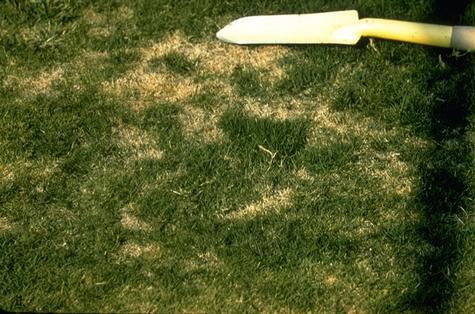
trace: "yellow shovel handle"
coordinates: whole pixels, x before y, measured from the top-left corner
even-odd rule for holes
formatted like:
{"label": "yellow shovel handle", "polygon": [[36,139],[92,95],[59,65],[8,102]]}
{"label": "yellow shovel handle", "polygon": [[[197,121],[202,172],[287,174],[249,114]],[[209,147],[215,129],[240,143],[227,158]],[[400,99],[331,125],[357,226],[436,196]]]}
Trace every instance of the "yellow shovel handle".
{"label": "yellow shovel handle", "polygon": [[454,48],[462,50],[475,50],[475,27],[461,26],[449,26],[430,24],[402,21],[382,19],[365,18],[360,20],[358,24],[361,36],[375,37],[406,42],[428,45],[449,48]]}

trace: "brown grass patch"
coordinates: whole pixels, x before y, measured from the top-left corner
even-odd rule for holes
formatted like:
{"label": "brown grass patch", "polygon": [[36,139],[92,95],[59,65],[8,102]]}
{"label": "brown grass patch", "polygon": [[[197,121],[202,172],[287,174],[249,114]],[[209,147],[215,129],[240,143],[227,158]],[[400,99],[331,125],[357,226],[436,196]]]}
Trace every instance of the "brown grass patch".
{"label": "brown grass patch", "polygon": [[0,217],[0,233],[6,233],[12,231],[14,227],[12,223],[6,218],[4,217]]}
{"label": "brown grass patch", "polygon": [[63,79],[63,75],[64,73],[63,69],[59,68],[55,68],[55,69],[41,73],[38,77],[27,81],[26,88],[30,89],[34,94],[46,93],[49,91],[53,83]]}
{"label": "brown grass patch", "polygon": [[312,181],[313,179],[313,178],[308,172],[306,168],[300,168],[300,169],[294,172],[294,176],[299,179],[305,181]]}
{"label": "brown grass patch", "polygon": [[108,26],[107,20],[108,20],[106,15],[97,12],[89,8],[83,12],[83,19],[85,23],[91,27],[87,32],[88,37],[101,37],[105,38],[111,36],[114,31],[115,31],[115,27],[110,24],[110,22]]}
{"label": "brown grass patch", "polygon": [[15,174],[12,168],[10,167],[0,165],[0,180],[4,182],[10,182],[14,180],[15,176]]}
{"label": "brown grass patch", "polygon": [[[221,94],[233,96],[232,88],[227,84],[223,84],[223,75],[228,77],[237,66],[254,68],[268,74],[267,79],[281,77],[283,73],[281,68],[277,64],[276,60],[282,57],[287,50],[282,47],[262,47],[258,48],[238,47],[231,45],[226,45],[216,41],[191,43],[182,33],[176,32],[150,47],[141,49],[142,63],[137,69],[126,74],[123,78],[119,79],[117,88],[126,87],[138,89],[144,95],[150,95],[161,100],[184,100],[197,91],[213,89]],[[187,78],[164,71],[159,74],[147,72],[147,65],[153,59],[160,58],[171,52],[180,53],[192,60],[199,60],[198,71],[213,74],[207,77],[207,82],[197,83]],[[137,84],[129,84],[137,81]]]}
{"label": "brown grass patch", "polygon": [[120,6],[115,13],[115,17],[120,20],[129,20],[133,18],[134,17],[134,13],[133,9],[132,9],[127,6]]}
{"label": "brown grass patch", "polygon": [[312,112],[312,119],[315,124],[314,131],[318,131],[318,129],[323,128],[332,129],[336,134],[341,134],[345,133],[349,131],[348,127],[352,127],[344,120],[344,118],[341,114],[333,112],[330,109],[327,102],[322,101],[318,106],[317,104]]}
{"label": "brown grass patch", "polygon": [[8,87],[17,87],[21,89],[26,95],[34,96],[42,94],[49,94],[54,83],[63,80],[64,70],[60,67],[56,67],[50,70],[45,71],[36,76],[23,77],[19,76],[12,75],[8,75],[3,83]]}
{"label": "brown grass patch", "polygon": [[0,38],[2,38],[9,33],[6,29],[0,29]]}
{"label": "brown grass patch", "polygon": [[[185,50],[182,46],[186,44],[189,48],[194,46],[192,44],[184,40],[182,36],[173,35],[158,43],[149,48],[144,48],[140,49],[143,58],[136,68],[129,71],[123,76],[113,81],[107,82],[103,82],[102,87],[105,92],[115,97],[126,98],[133,93],[135,99],[139,99],[132,102],[136,110],[140,109],[145,105],[156,102],[173,101],[185,101],[200,90],[202,86],[191,78],[178,75],[164,69],[158,73],[154,72],[149,69],[149,63],[152,59],[162,57],[167,53],[173,51],[180,51],[180,47]],[[183,41],[182,45],[178,44]]]}
{"label": "brown grass patch", "polygon": [[284,70],[279,66],[277,61],[287,53],[287,49],[282,46],[270,46],[250,47],[225,44],[216,42],[210,47],[213,54],[209,53],[203,55],[203,63],[208,69],[217,74],[230,75],[235,68],[239,66],[245,68],[252,68],[266,74],[262,77],[274,83],[284,76]]}
{"label": "brown grass patch", "polygon": [[114,26],[107,26],[105,27],[92,27],[87,33],[88,36],[93,37],[99,37],[106,38],[111,36],[115,31],[116,30]]}
{"label": "brown grass patch", "polygon": [[221,114],[221,110],[214,112],[210,112],[194,107],[189,106],[186,111],[185,111],[180,115],[185,136],[191,139],[194,139],[208,143],[220,141],[223,139],[224,135],[222,130],[218,126],[219,118]]}
{"label": "brown grass patch", "polygon": [[[313,121],[310,131],[310,135],[307,142],[309,146],[334,145],[335,139],[339,139],[342,141],[350,141],[356,137],[360,139],[363,144],[359,151],[355,153],[359,154],[358,169],[358,173],[374,178],[379,181],[378,187],[380,191],[401,196],[407,196],[411,193],[414,183],[414,176],[412,166],[406,162],[400,159],[398,151],[378,152],[371,146],[371,142],[378,141],[382,142],[387,141],[392,138],[400,137],[399,130],[395,129],[389,130],[374,127],[374,121],[371,117],[367,117],[356,114],[352,114],[344,112],[333,112],[325,102],[323,102],[313,108],[310,115]],[[412,137],[406,141],[412,141],[406,144],[422,149],[426,149],[429,144],[425,140]]]}
{"label": "brown grass patch", "polygon": [[[311,108],[309,111],[309,115],[313,121],[308,143],[310,145],[320,145],[333,142],[332,141],[336,137],[345,137],[345,135],[349,135],[352,137],[357,136],[366,140],[378,138],[386,138],[396,136],[396,131],[377,130],[373,127],[374,122],[371,117],[366,117],[353,113],[341,112],[337,112],[330,109],[330,100],[323,99],[319,99],[315,102],[306,107]],[[335,134],[333,136],[328,138],[328,130]]]}
{"label": "brown grass patch", "polygon": [[145,231],[147,232],[152,230],[151,225],[141,220],[134,216],[130,213],[125,211],[123,211],[121,215],[122,216],[121,223],[124,228],[129,230],[140,231]]}
{"label": "brown grass patch", "polygon": [[144,98],[148,100],[157,101],[182,101],[187,99],[200,89],[200,85],[195,83],[192,79],[175,75],[171,73],[159,73],[149,72],[146,67],[139,67],[139,68],[128,72],[126,75],[111,82],[102,82],[103,91],[116,97],[125,97],[132,93],[140,98]]}
{"label": "brown grass patch", "polygon": [[230,75],[236,66],[250,67],[271,73],[277,77],[283,74],[282,69],[278,66],[276,61],[285,55],[288,49],[282,46],[276,46],[250,47],[225,44],[218,41],[191,43],[181,32],[177,32],[169,36],[159,43],[155,44],[149,48],[142,49],[145,62],[173,51],[181,53],[192,59],[198,59],[205,70],[218,75]]}
{"label": "brown grass patch", "polygon": [[38,27],[34,27],[24,26],[18,29],[18,36],[20,37],[23,42],[27,43],[36,42],[39,37],[40,39],[41,34],[40,31],[42,30]]}
{"label": "brown grass patch", "polygon": [[163,156],[163,152],[158,148],[158,144],[155,138],[153,137],[147,132],[135,127],[128,127],[122,126],[114,129],[115,141],[119,148],[129,155],[128,159],[125,161],[133,161],[145,159],[160,160]]}
{"label": "brown grass patch", "polygon": [[294,193],[293,189],[287,188],[281,190],[270,192],[266,192],[260,200],[254,203],[249,204],[242,208],[225,216],[226,219],[233,220],[251,219],[257,216],[261,215],[265,215],[269,213],[279,213],[280,210],[291,205],[291,199]]}
{"label": "brown grass patch", "polygon": [[54,84],[65,81],[74,82],[71,92],[76,92],[83,89],[79,82],[92,68],[95,72],[104,68],[103,64],[108,55],[107,52],[102,52],[84,51],[80,56],[69,62],[58,65],[51,69],[46,70],[38,74],[33,74],[29,73],[25,70],[18,75],[7,75],[4,81],[5,86],[19,89],[19,92],[26,96],[36,96],[41,94],[51,96]]}
{"label": "brown grass patch", "polygon": [[[83,14],[83,22],[91,27],[87,33],[89,37],[101,37],[106,38],[111,36],[117,29],[115,25],[124,21],[131,20],[134,16],[134,11],[130,8],[126,6],[120,6],[117,10],[110,12],[106,14],[99,13],[91,9],[86,9]],[[127,31],[133,30],[137,27],[131,23],[128,27]]]}
{"label": "brown grass patch", "polygon": [[[266,75],[267,79],[276,78],[283,73],[276,61],[286,53],[287,49],[283,47],[261,47],[257,48],[241,47],[224,44],[217,41],[205,42],[191,42],[179,31],[148,47],[139,49],[142,56],[138,65],[115,80],[103,82],[102,89],[106,94],[130,104],[132,108],[139,110],[152,104],[163,102],[178,102],[184,106],[181,116],[182,123],[185,129],[185,136],[205,142],[212,142],[221,140],[223,136],[221,131],[217,124],[225,106],[219,104],[212,110],[203,110],[188,104],[191,97],[201,92],[213,92],[230,100],[238,98],[227,79],[236,66],[256,68]],[[164,66],[155,71],[150,70],[150,61],[161,58],[171,52],[182,54],[191,60],[198,60],[196,72],[192,77],[171,72]],[[278,119],[284,119],[294,114],[287,108],[298,108],[298,102],[294,102],[286,107],[274,104],[271,110],[268,104],[256,103],[250,100],[247,105],[249,110],[259,114],[259,116],[272,116]]]}
{"label": "brown grass patch", "polygon": [[307,111],[306,104],[301,101],[297,99],[284,99],[280,98],[264,102],[256,99],[242,97],[241,100],[244,101],[244,109],[250,114],[259,118],[270,118],[275,120],[280,121],[297,118],[306,114]]}
{"label": "brown grass patch", "polygon": [[34,182],[38,183],[37,189],[41,189],[41,187],[49,178],[55,174],[58,168],[59,164],[59,160],[55,159],[46,159],[39,161],[33,161],[26,159],[19,159],[14,162],[5,164],[0,166],[0,182],[8,184],[8,182],[11,182],[17,178],[22,176],[28,174]]}
{"label": "brown grass patch", "polygon": [[370,177],[377,179],[380,191],[385,191],[390,194],[395,194],[401,196],[408,196],[411,192],[413,188],[413,175],[411,171],[411,167],[408,163],[401,161],[397,152],[393,152],[379,153],[372,150],[368,150],[363,152],[362,156],[359,163],[359,172]]}
{"label": "brown grass patch", "polygon": [[142,245],[129,241],[122,246],[118,253],[118,260],[121,261],[126,260],[130,258],[135,258],[142,257],[148,259],[152,259],[157,258],[160,254],[161,250],[159,244],[152,244]]}
{"label": "brown grass patch", "polygon": [[336,276],[332,275],[331,275],[326,278],[325,279],[325,283],[329,286],[334,286],[337,281],[337,280]]}

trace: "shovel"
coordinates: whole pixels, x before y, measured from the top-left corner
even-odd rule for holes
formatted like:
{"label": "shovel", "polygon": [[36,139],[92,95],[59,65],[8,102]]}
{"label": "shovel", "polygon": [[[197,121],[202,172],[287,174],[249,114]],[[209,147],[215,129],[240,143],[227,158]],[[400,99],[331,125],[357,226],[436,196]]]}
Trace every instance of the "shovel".
{"label": "shovel", "polygon": [[357,11],[353,10],[308,14],[253,16],[237,19],[226,26],[216,34],[217,38],[228,43],[241,44],[335,44],[352,45],[357,43],[361,37],[373,37],[419,44],[470,51],[475,51],[475,27],[463,26],[449,26],[394,20],[370,18],[359,19]]}

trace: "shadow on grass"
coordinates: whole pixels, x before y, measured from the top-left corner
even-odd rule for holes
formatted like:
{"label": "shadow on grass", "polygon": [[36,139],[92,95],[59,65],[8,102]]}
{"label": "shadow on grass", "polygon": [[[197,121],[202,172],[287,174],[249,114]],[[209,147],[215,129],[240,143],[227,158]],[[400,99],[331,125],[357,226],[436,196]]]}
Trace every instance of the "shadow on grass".
{"label": "shadow on grass", "polygon": [[[471,147],[466,138],[466,131],[473,98],[473,72],[468,58],[447,58],[446,69],[429,80],[429,88],[434,91],[437,103],[432,104],[429,137],[436,143],[435,148],[429,151],[419,167],[421,182],[415,202],[423,215],[418,230],[420,237],[431,247],[430,251],[419,256],[419,286],[402,301],[401,308],[426,312],[447,312],[456,294],[454,274],[461,262],[463,234],[455,217],[466,206],[469,190],[467,174],[470,163]],[[434,18],[441,23],[457,24],[459,18],[463,13],[469,1],[441,1],[434,1]],[[432,55],[432,63],[437,64],[439,56],[448,53],[434,48]]]}

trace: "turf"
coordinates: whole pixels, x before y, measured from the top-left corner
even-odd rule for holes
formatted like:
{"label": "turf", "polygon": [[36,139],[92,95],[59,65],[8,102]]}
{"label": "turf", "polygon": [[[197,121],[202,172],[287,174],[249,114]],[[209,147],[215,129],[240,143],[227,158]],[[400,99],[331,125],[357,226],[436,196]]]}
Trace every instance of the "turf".
{"label": "turf", "polygon": [[416,1],[213,1],[102,1],[0,1],[0,283],[0,308],[7,311],[54,312],[312,312],[324,313],[425,312],[474,313],[475,307],[474,133],[475,60],[472,54],[379,40],[364,40],[356,46],[233,46],[216,41],[214,32],[236,17],[253,14],[294,13],[357,9],[363,17],[383,17],[439,23],[474,25],[475,5],[432,0]]}

